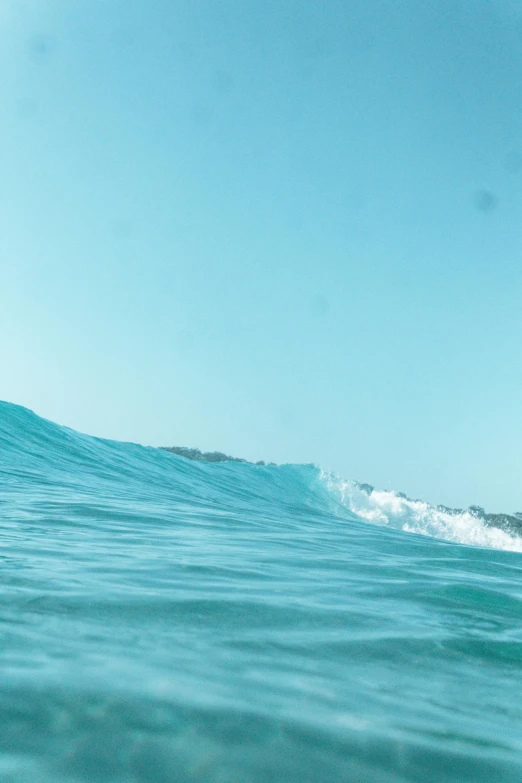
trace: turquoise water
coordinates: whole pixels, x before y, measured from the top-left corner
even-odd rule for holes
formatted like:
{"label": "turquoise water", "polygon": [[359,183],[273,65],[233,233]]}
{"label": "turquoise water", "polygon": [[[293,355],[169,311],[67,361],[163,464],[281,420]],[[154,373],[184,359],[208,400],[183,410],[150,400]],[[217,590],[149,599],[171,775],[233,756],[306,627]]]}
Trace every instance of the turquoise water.
{"label": "turquoise water", "polygon": [[500,529],[473,513],[442,510],[389,493],[380,493],[306,466],[257,466],[239,463],[199,464],[159,450],[93,439],[54,425],[17,406],[0,403],[0,781],[7,783],[137,782],[273,783],[397,783],[405,781],[521,782],[522,778],[522,540],[514,529]]}

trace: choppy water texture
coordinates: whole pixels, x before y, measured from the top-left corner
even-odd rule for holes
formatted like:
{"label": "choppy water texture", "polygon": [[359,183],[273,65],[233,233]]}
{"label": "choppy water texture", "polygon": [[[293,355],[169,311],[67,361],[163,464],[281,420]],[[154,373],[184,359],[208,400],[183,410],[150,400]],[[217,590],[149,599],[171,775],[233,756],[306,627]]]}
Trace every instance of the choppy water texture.
{"label": "choppy water texture", "polygon": [[386,493],[372,492],[308,466],[254,466],[240,463],[198,464],[162,451],[94,439],[46,422],[24,409],[0,403],[0,780],[4,783],[164,782],[247,783],[397,783],[405,781],[522,782],[522,541],[514,532],[491,527],[472,513],[452,513]]}

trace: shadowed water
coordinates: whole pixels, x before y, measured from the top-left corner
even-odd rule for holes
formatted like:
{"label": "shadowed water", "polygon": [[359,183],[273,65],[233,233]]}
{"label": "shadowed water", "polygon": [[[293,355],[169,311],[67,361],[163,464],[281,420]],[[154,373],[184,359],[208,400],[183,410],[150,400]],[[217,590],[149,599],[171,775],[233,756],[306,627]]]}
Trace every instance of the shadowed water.
{"label": "shadowed water", "polygon": [[8,783],[135,782],[288,783],[519,782],[522,778],[522,541],[515,534],[491,527],[469,512],[449,512],[342,481],[311,466],[260,466],[241,463],[192,462],[165,451],[97,440],[54,425],[17,406],[0,402],[0,778]]}

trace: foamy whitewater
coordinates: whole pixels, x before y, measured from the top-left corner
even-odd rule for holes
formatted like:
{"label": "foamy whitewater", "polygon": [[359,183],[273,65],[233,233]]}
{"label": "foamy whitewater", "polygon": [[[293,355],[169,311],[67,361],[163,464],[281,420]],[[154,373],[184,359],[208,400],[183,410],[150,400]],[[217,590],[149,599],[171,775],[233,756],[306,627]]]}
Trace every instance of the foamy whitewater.
{"label": "foamy whitewater", "polygon": [[51,423],[18,406],[0,402],[0,780],[4,783],[196,783],[440,783],[522,782],[522,520],[518,515],[491,517],[478,510],[452,511],[346,480],[309,465],[260,466],[236,462],[194,462],[161,450],[95,439]]}

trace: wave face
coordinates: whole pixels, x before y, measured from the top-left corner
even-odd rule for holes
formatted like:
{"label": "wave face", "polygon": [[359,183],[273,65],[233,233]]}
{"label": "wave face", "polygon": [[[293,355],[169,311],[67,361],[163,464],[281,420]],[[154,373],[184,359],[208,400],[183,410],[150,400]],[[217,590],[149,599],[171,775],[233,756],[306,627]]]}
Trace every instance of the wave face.
{"label": "wave face", "polygon": [[0,780],[12,783],[281,783],[519,782],[522,778],[522,558],[517,526],[472,511],[450,511],[339,479],[312,467],[193,462],[161,450],[91,438],[43,420],[23,408],[0,402]]}

